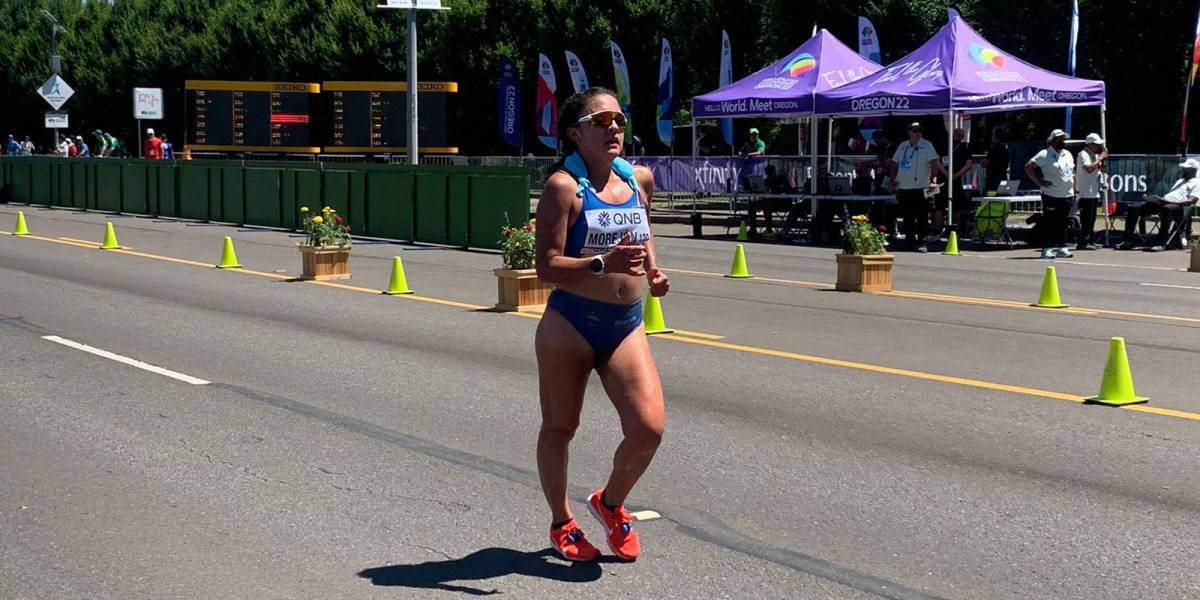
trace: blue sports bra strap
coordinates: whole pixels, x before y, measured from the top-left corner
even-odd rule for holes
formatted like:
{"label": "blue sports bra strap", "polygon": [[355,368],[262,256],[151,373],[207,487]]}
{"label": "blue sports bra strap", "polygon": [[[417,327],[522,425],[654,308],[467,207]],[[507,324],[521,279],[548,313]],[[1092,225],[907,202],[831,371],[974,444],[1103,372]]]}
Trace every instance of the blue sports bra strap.
{"label": "blue sports bra strap", "polygon": [[[585,189],[595,189],[587,177],[588,172],[587,167],[581,156],[576,152],[572,152],[564,161],[564,169],[578,182],[576,193],[581,198]],[[638,189],[636,180],[634,176],[634,166],[623,158],[617,157],[612,164],[612,170],[623,180],[628,184],[635,193]]]}

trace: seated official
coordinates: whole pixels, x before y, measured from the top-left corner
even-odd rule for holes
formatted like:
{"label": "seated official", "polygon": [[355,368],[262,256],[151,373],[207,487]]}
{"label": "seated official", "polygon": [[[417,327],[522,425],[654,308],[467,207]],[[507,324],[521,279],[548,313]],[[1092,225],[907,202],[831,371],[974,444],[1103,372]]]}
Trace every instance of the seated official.
{"label": "seated official", "polygon": [[1166,250],[1166,244],[1170,237],[1172,222],[1178,227],[1183,227],[1186,209],[1200,201],[1200,178],[1196,177],[1200,169],[1200,163],[1194,159],[1189,159],[1180,164],[1180,177],[1164,196],[1148,196],[1145,203],[1130,206],[1125,222],[1125,241],[1118,247],[1123,250],[1132,249],[1138,246],[1134,233],[1140,220],[1150,215],[1158,215],[1160,220],[1159,230],[1157,235],[1150,245],[1149,251],[1156,252]]}
{"label": "seated official", "polygon": [[[752,231],[757,231],[757,213],[761,210],[764,214],[767,231],[773,231],[773,213],[787,211],[788,215],[785,228],[790,229],[794,227],[797,214],[796,207],[792,198],[784,197],[770,197],[766,198],[756,197],[750,201],[750,227]],[[768,194],[794,194],[798,193],[791,181],[785,176],[778,174],[775,165],[766,165],[764,169],[764,184]]]}

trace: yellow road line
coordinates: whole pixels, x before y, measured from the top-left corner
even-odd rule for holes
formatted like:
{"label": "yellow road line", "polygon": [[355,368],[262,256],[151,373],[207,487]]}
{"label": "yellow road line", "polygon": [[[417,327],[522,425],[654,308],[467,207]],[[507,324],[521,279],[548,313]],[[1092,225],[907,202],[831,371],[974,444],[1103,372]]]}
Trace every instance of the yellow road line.
{"label": "yellow road line", "polygon": [[796,353],[731,343],[698,339],[668,334],[661,334],[655,337],[692,344],[813,363],[854,369],[972,387],[1083,403],[1084,396],[996,383],[979,380],[917,371]]}
{"label": "yellow road line", "polygon": [[1139,405],[1132,405],[1120,407],[1128,410],[1154,414],[1179,418],[1200,421],[1200,414],[1189,412],[1151,406],[1143,404]]}
{"label": "yellow road line", "polygon": [[60,236],[57,239],[65,241],[73,242],[81,244],[85,244],[97,247],[101,246],[101,242],[92,241]]}
{"label": "yellow road line", "polygon": [[716,340],[725,339],[725,336],[680,329],[675,329],[673,334],[711,340]]}
{"label": "yellow road line", "polygon": [[99,244],[91,243],[83,243],[56,239],[33,235],[22,236],[27,239],[32,239],[41,241],[45,241],[89,249],[95,250],[99,250]]}
{"label": "yellow road line", "polygon": [[[959,377],[830,358],[718,341],[720,336],[693,332],[683,335],[677,334],[657,334],[656,338],[709,347],[760,355],[905,377],[1010,393],[1082,403],[1084,396]],[[1128,410],[1191,420],[1200,421],[1200,413],[1141,405],[1121,407]],[[112,250],[111,252],[206,268],[215,268],[213,264],[128,250]],[[483,310],[484,306],[413,295],[398,295],[393,297],[473,310]],[[381,294],[379,290],[325,281],[304,281],[310,284],[371,294]],[[96,248],[93,244],[30,235],[26,238],[92,249]],[[294,279],[283,275],[243,269],[227,269],[232,271],[278,279]],[[542,314],[525,312],[511,312],[506,314],[539,320]]]}
{"label": "yellow road line", "polygon": [[[1062,309],[1048,309],[1036,307],[1026,303],[1015,301],[900,290],[889,292],[881,292],[877,294],[912,299],[1016,309],[1095,317],[1116,316],[1200,324],[1200,318],[1131,312],[1087,307],[1073,307]],[[807,287],[834,288],[831,284],[798,280],[776,279],[756,276],[744,281],[781,283]],[[722,274],[709,272],[678,269],[663,269],[669,273],[679,273],[708,277],[725,278]]]}

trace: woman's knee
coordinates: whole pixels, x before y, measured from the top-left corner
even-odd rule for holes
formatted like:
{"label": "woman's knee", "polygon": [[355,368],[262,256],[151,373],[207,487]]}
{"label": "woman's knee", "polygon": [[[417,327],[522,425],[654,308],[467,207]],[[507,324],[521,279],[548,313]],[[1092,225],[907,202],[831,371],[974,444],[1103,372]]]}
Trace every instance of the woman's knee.
{"label": "woman's knee", "polygon": [[579,425],[579,418],[572,419],[574,420],[563,419],[552,421],[543,421],[541,428],[541,437],[545,439],[564,443],[572,440]]}
{"label": "woman's knee", "polygon": [[661,418],[641,418],[625,427],[625,437],[631,444],[644,451],[652,451],[658,448],[663,438],[665,424]]}

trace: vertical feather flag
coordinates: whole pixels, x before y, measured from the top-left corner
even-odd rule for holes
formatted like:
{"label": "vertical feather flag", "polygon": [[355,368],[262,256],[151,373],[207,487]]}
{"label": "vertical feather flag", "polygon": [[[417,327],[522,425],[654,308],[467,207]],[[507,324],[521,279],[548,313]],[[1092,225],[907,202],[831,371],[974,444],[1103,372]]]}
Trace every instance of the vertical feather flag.
{"label": "vertical feather flag", "polygon": [[877,37],[875,28],[871,22],[865,17],[859,15],[858,20],[859,37],[858,48],[858,53],[862,57],[878,64],[882,64],[880,44]]}
{"label": "vertical feather flag", "polygon": [[[1069,65],[1068,63],[1069,75],[1074,77],[1076,73],[1076,49],[1079,30],[1079,15],[1078,0],[1073,0],[1069,44]],[[1071,132],[1072,124],[1072,115],[1073,111],[1072,107],[1066,107],[1064,129],[1069,136]]]}
{"label": "vertical feather flag", "polygon": [[537,87],[536,116],[538,138],[543,144],[552,149],[558,149],[557,130],[557,117],[556,80],[552,65],[548,57],[543,54],[539,54],[539,73]]}
{"label": "vertical feather flag", "polygon": [[589,89],[589,85],[584,67],[577,55],[570,51],[565,51],[566,58],[573,87],[575,93],[579,93]]}
{"label": "vertical feather flag", "polygon": [[671,49],[668,40],[664,38],[661,46],[660,67],[657,98],[656,119],[658,137],[663,144],[671,146],[673,138],[674,109],[673,104],[673,66]]}
{"label": "vertical feather flag", "polygon": [[519,78],[515,67],[509,57],[500,57],[500,75],[498,97],[499,128],[501,136],[507,144],[515,148],[521,148],[523,144],[523,134],[520,109],[521,105],[521,94],[519,84]]}
{"label": "vertical feather flag", "polygon": [[623,53],[615,41],[610,42],[618,103],[626,116],[627,122],[626,138],[627,143],[633,143],[633,131],[631,109],[631,90],[627,64]]}
{"label": "vertical feather flag", "polygon": [[[719,87],[724,88],[732,83],[732,67],[731,44],[727,33],[722,29],[722,42],[719,79]],[[726,145],[733,146],[733,134],[732,119],[726,118],[720,120],[722,134]]]}
{"label": "vertical feather flag", "polygon": [[1197,70],[1200,65],[1200,14],[1198,14],[1195,37],[1193,43],[1192,60],[1192,64],[1189,77],[1185,91],[1185,97],[1182,115],[1182,121],[1180,137],[1180,141],[1184,152],[1187,153],[1187,115],[1191,89],[1194,84],[1197,74]]}

